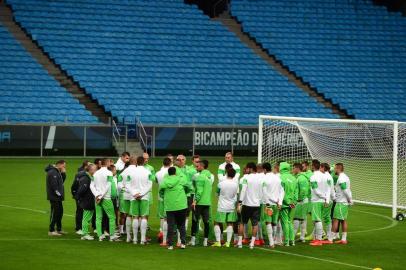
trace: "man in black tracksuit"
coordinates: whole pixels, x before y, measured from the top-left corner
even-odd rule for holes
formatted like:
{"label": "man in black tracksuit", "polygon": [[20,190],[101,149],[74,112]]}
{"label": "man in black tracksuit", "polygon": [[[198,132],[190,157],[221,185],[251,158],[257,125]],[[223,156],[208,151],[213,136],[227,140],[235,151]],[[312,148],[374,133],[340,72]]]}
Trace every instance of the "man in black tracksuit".
{"label": "man in black tracksuit", "polygon": [[[48,165],[45,170],[47,174],[46,178],[47,200],[49,200],[51,206],[49,231],[48,235],[53,236],[59,236],[66,233],[62,231],[62,225],[63,207],[62,202],[64,199],[64,182],[66,178],[66,163],[64,160],[60,160],[54,165]],[[54,230],[56,225],[56,231]]]}
{"label": "man in black tracksuit", "polygon": [[78,180],[78,188],[76,194],[76,198],[80,206],[83,210],[82,229],[81,227],[82,233],[82,240],[94,240],[92,236],[90,236],[89,227],[91,222],[94,215],[95,203],[95,198],[90,188],[91,183],[93,179],[92,178],[93,174],[96,172],[97,168],[95,164],[90,164],[86,169],[86,171],[81,174]]}
{"label": "man in black tracksuit", "polygon": [[76,174],[74,179],[72,183],[71,190],[72,197],[75,199],[76,203],[75,224],[75,229],[77,234],[81,234],[82,232],[81,230],[82,226],[83,210],[80,206],[76,195],[79,185],[79,178],[85,174],[85,170],[88,165],[89,165],[89,161],[85,160],[82,165],[78,170],[78,173]]}

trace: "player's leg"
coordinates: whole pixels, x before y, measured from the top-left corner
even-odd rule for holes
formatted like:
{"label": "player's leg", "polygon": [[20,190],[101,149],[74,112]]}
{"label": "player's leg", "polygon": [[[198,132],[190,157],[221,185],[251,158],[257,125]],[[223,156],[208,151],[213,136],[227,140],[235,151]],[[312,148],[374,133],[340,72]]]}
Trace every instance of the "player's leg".
{"label": "player's leg", "polygon": [[233,212],[227,213],[226,218],[226,222],[227,226],[226,231],[226,243],[223,245],[226,247],[230,247],[233,234],[233,226],[235,222],[236,224],[238,217],[237,219],[237,214],[234,210]]}
{"label": "player's leg", "polygon": [[146,236],[148,225],[148,218],[149,214],[150,202],[149,200],[140,200],[140,205],[139,203],[140,210],[141,222],[140,227],[141,225],[141,244],[144,245],[146,244]]}
{"label": "player's leg", "polygon": [[217,211],[217,212],[215,216],[214,226],[215,242],[212,246],[215,247],[221,247],[221,237],[222,231],[220,225],[221,224],[226,221],[226,213]]}
{"label": "player's leg", "polygon": [[101,201],[101,205],[107,216],[109,225],[109,233],[110,241],[114,241],[119,239],[119,235],[115,235],[115,229],[116,219],[114,206],[112,200],[105,199]]}
{"label": "player's leg", "polygon": [[196,245],[196,235],[198,231],[199,221],[201,213],[201,207],[198,205],[196,205],[194,211],[194,212],[192,215],[192,221],[191,238],[189,245],[194,246]]}
{"label": "player's leg", "polygon": [[[263,221],[265,224],[268,239],[268,243],[270,248],[274,248],[274,239],[273,226],[272,221],[273,223],[273,217],[275,214],[274,210],[272,209],[276,208],[271,206],[267,207],[265,206],[261,213]],[[272,210],[272,215],[269,214],[268,209]]]}
{"label": "player's leg", "polygon": [[139,216],[140,218],[139,200],[132,200],[130,203],[130,207],[129,214],[132,218],[132,223],[133,239],[133,243],[136,244],[137,244],[138,240],[138,231],[140,224]]}
{"label": "player's leg", "polygon": [[167,242],[168,249],[173,249],[173,239],[175,232],[175,223],[176,225],[175,216],[175,211],[169,211],[165,214],[167,214],[167,223],[168,227]]}
{"label": "player's leg", "polygon": [[336,242],[336,243],[341,244],[347,244],[347,232],[348,226],[347,222],[348,212],[348,205],[347,205],[343,203],[337,203],[335,207],[334,214],[334,219],[336,219],[339,221],[340,221],[342,228],[342,233],[341,240],[337,241]]}
{"label": "player's leg", "polygon": [[258,231],[260,216],[260,207],[250,207],[250,217],[252,228],[252,234],[250,243],[249,247],[252,249],[254,248],[255,244],[256,236]]}
{"label": "player's leg", "polygon": [[102,229],[102,223],[103,209],[101,205],[101,201],[100,203],[96,204],[95,208],[96,216],[96,226],[97,236],[99,237],[99,241],[101,241],[105,238],[104,237]]}
{"label": "player's leg", "polygon": [[202,206],[201,217],[202,215],[202,220],[204,224],[204,235],[203,246],[208,246],[208,240],[210,228],[210,206]]}
{"label": "player's leg", "polygon": [[81,239],[84,240],[94,240],[94,239],[89,233],[89,228],[91,224],[92,217],[94,212],[93,210],[83,210],[82,221],[82,225],[81,229],[82,231],[82,235]]}
{"label": "player's leg", "polygon": [[290,208],[286,207],[284,208],[282,208],[280,213],[281,221],[282,228],[284,237],[284,244],[285,246],[289,246],[289,242],[291,239],[290,235],[291,231],[290,210]]}
{"label": "player's leg", "polygon": [[322,245],[321,241],[323,233],[322,218],[322,213],[324,205],[322,202],[313,202],[312,205],[312,220],[314,224],[314,230],[315,240],[310,243],[310,245],[317,245],[315,246]]}
{"label": "player's leg", "polygon": [[239,225],[239,231],[237,247],[240,248],[242,248],[242,241],[244,233],[244,228],[248,222],[249,220],[249,212],[247,206],[243,205],[242,204],[241,211],[241,221]]}
{"label": "player's leg", "polygon": [[181,242],[180,247],[181,249],[185,249],[186,245],[186,225],[185,221],[186,217],[186,213],[187,209],[182,210],[176,211],[177,212],[175,215],[176,224],[178,228]]}

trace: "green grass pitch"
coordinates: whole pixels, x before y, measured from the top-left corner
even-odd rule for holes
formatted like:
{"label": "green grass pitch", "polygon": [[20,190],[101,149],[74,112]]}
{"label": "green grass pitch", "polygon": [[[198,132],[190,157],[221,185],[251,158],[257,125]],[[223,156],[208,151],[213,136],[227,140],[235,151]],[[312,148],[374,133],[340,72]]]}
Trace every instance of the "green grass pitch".
{"label": "green grass pitch", "polygon": [[[16,159],[0,159],[0,189],[3,193],[0,197],[0,255],[0,270],[23,269],[73,269],[77,270],[84,269],[186,269],[190,270],[207,269],[313,269],[373,269],[378,267],[384,269],[406,269],[406,222],[393,221],[390,217],[391,210],[386,208],[358,205],[351,208],[349,215],[349,244],[345,246],[335,245],[316,247],[298,243],[296,247],[278,247],[274,250],[258,248],[251,250],[247,248],[239,249],[233,248],[189,247],[185,250],[168,251],[157,244],[155,239],[160,222],[156,216],[156,199],[152,209],[150,224],[152,230],[149,234],[153,239],[152,244],[142,247],[122,242],[117,243],[81,241],[74,231],[74,216],[75,204],[70,195],[70,184],[82,159],[67,159],[67,180],[65,184],[65,195],[63,226],[68,235],[58,238],[51,238],[47,236],[49,204],[46,200],[44,167],[56,159]],[[210,158],[210,168],[214,174],[222,158]],[[151,159],[151,164],[159,169],[161,159]],[[242,165],[249,160],[245,158],[237,158],[236,162]],[[154,200],[157,191],[154,186]],[[310,233],[311,226],[307,229]]]}

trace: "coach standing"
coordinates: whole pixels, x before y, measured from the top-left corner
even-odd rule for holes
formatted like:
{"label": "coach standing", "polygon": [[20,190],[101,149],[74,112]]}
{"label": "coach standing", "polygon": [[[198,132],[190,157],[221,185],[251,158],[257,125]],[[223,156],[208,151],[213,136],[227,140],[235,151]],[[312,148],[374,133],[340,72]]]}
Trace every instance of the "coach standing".
{"label": "coach standing", "polygon": [[[51,236],[61,236],[62,234],[66,234],[62,229],[62,225],[63,207],[62,202],[64,199],[64,182],[66,178],[66,163],[64,160],[60,160],[54,165],[48,165],[45,170],[47,174],[46,180],[47,198],[50,202],[51,207],[50,216],[50,223],[48,235]],[[57,229],[55,232],[55,224]]]}

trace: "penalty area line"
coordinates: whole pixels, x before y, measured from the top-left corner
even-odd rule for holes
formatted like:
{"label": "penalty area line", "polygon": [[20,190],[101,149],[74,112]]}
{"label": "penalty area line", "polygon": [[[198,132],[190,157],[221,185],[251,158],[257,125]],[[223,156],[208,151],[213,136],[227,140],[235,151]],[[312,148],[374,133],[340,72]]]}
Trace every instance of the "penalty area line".
{"label": "penalty area line", "polygon": [[322,262],[326,262],[339,265],[346,266],[354,268],[362,269],[366,269],[370,270],[375,268],[371,267],[370,267],[358,265],[347,263],[337,261],[326,259],[316,257],[289,252],[262,248],[258,247],[254,249],[258,249],[270,252],[276,253],[293,256],[307,259],[312,260],[320,261]]}

